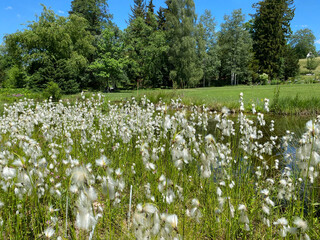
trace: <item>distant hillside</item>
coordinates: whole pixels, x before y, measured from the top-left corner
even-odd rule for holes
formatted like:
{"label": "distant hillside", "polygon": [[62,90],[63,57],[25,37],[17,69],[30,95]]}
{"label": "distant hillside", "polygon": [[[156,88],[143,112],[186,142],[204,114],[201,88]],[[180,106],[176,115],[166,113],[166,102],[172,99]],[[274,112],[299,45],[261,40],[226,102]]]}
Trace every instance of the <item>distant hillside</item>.
{"label": "distant hillside", "polygon": [[[308,70],[307,68],[306,70],[306,67],[307,59],[301,59],[299,60],[300,68],[300,74],[305,75],[303,74],[307,74]],[[319,63],[319,64],[315,71],[312,71],[316,74],[320,74],[320,57],[317,57],[316,59]]]}

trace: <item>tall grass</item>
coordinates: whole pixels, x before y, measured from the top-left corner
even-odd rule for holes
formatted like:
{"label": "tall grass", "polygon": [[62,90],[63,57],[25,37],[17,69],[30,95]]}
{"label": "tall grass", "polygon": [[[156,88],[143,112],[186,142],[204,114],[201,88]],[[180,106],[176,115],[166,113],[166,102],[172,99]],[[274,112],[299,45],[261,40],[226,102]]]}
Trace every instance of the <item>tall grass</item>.
{"label": "tall grass", "polygon": [[[223,108],[223,113],[214,113],[204,106],[185,106],[178,100],[171,100],[170,104],[160,100],[165,96],[161,92],[153,98],[156,104],[146,98],[114,104],[103,101],[104,97],[99,94],[88,97],[82,95],[72,103],[54,103],[47,101],[37,103],[31,100],[21,101],[7,107],[0,121],[0,173],[0,216],[1,220],[0,235],[5,239],[151,239],[309,239],[319,239],[320,225],[318,219],[320,212],[318,204],[320,132],[319,120],[308,122],[306,131],[293,153],[294,134],[286,132],[284,136],[276,136],[273,129],[278,127],[276,121],[266,120],[261,112],[248,116],[241,111],[235,122],[228,117],[229,109]],[[128,217],[131,187],[132,191],[132,211]],[[240,106],[245,105],[240,99]]]}

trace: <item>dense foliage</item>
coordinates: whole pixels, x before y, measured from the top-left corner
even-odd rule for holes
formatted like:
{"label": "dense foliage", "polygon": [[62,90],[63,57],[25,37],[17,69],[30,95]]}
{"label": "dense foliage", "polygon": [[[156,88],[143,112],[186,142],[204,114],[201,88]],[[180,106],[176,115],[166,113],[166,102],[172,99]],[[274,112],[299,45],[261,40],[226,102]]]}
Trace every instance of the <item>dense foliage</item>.
{"label": "dense foliage", "polygon": [[312,54],[316,54],[316,49],[314,43],[316,39],[316,38],[311,30],[307,28],[303,29],[301,29],[297,31],[291,36],[290,40],[290,44],[294,49],[299,58],[306,58],[307,54],[311,52]]}
{"label": "dense foliage", "polygon": [[218,41],[220,47],[218,53],[219,51],[219,57],[221,61],[220,74],[220,79],[231,79],[231,85],[234,85],[238,83],[246,83],[249,78],[249,71],[250,71],[248,67],[251,59],[253,58],[252,53],[252,40],[250,37],[249,32],[245,30],[243,26],[244,22],[244,16],[240,9],[233,12],[231,16],[225,16],[225,23],[221,25],[221,30],[219,34]]}
{"label": "dense foliage", "polygon": [[44,6],[39,19],[28,24],[26,29],[6,36],[0,50],[0,84],[5,87],[25,87],[43,91],[49,82],[55,82],[64,93],[73,93],[85,89],[94,89],[104,91],[120,88],[184,88],[200,86],[258,83],[267,83],[261,81],[260,75],[267,74],[269,80],[285,80],[296,75],[299,69],[298,58],[309,52],[315,53],[314,37],[311,31],[307,29],[299,30],[291,37],[290,22],[294,15],[293,0],[263,0],[254,5],[256,12],[249,21],[245,23],[245,15],[239,10],[235,10],[230,16],[226,15],[220,31],[216,33],[216,24],[213,16],[208,9],[198,19],[195,13],[195,4],[193,0],[166,0],[165,6],[156,11],[153,1],[133,0],[127,28],[121,31],[112,21],[112,16],[109,12],[107,0],[72,0],[68,18],[59,16]]}
{"label": "dense foliage", "polygon": [[[82,76],[88,66],[88,57],[95,52],[95,47],[92,45],[93,37],[87,29],[89,23],[83,18],[76,15],[71,15],[67,18],[55,15],[53,11],[44,7],[44,9],[37,22],[31,22],[26,30],[6,36],[5,41],[8,53],[12,58],[13,65],[7,70],[13,74],[8,74],[8,78],[15,78],[9,82],[16,82],[16,87],[22,87],[27,86],[31,88],[41,89],[46,87],[46,84],[51,81],[58,83],[64,92],[71,93],[79,91],[87,83],[82,81]],[[22,74],[27,74],[27,80],[21,82]],[[20,75],[16,72],[20,70]]]}

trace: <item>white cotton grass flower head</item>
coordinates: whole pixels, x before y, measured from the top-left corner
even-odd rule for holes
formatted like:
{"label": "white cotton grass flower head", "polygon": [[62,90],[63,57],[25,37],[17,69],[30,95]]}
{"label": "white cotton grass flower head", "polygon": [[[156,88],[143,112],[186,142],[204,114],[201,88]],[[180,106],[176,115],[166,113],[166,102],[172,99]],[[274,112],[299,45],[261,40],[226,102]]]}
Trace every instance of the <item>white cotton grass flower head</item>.
{"label": "white cotton grass flower head", "polygon": [[205,138],[205,140],[207,144],[214,143],[216,142],[215,139],[212,134],[208,134]]}
{"label": "white cotton grass flower head", "polygon": [[265,98],[264,101],[264,109],[267,113],[268,112],[270,111],[269,106],[269,99]]}
{"label": "white cotton grass flower head", "polygon": [[199,224],[200,220],[201,216],[202,218],[202,214],[199,208],[200,207],[200,203],[198,199],[194,198],[195,199],[192,199],[191,203],[192,207],[189,211],[189,209],[186,210],[186,214],[187,216],[195,219]]}
{"label": "white cotton grass flower head", "polygon": [[167,115],[165,118],[164,125],[164,129],[167,131],[171,128],[172,124],[170,117],[170,116]]}
{"label": "white cotton grass flower head", "polygon": [[314,127],[315,125],[313,120],[309,120],[306,124],[306,128],[309,132],[313,132],[314,131]]}
{"label": "white cotton grass flower head", "polygon": [[220,187],[217,187],[217,191],[216,191],[218,196],[221,197],[222,193],[222,191]]}
{"label": "white cotton grass flower head", "polygon": [[2,173],[2,177],[6,180],[10,180],[14,178],[16,175],[16,169],[7,167],[6,165],[3,169]]}
{"label": "white cotton grass flower head", "polygon": [[281,237],[286,237],[288,229],[287,227],[288,223],[288,220],[286,218],[282,217],[283,218],[280,218],[272,224],[280,226],[279,233]]}
{"label": "white cotton grass flower head", "polygon": [[173,229],[176,229],[178,226],[178,218],[176,214],[167,214],[165,217],[165,221],[170,224]]}
{"label": "white cotton grass flower head", "polygon": [[270,215],[270,209],[267,205],[263,204],[262,206],[262,210],[265,214]]}
{"label": "white cotton grass flower head", "polygon": [[157,211],[157,207],[155,205],[148,203],[144,205],[143,210],[145,212],[149,214],[153,214]]}
{"label": "white cotton grass flower head", "polygon": [[98,159],[96,161],[96,165],[104,168],[104,167],[108,166],[110,162],[105,155],[103,155]]}
{"label": "white cotton grass flower head", "polygon": [[122,170],[119,168],[115,170],[115,173],[119,178],[122,174]]}
{"label": "white cotton grass flower head", "polygon": [[222,107],[221,112],[222,114],[227,115],[228,115],[230,111],[227,107],[223,106],[225,107]]}
{"label": "white cotton grass flower head", "polygon": [[240,212],[239,222],[244,224],[244,229],[247,231],[251,230],[250,229],[249,224],[249,220],[248,216],[246,212],[247,212],[247,209],[245,205],[244,204],[240,204],[238,207],[238,211]]}
{"label": "white cotton grass flower head", "polygon": [[193,200],[192,198],[191,204],[196,207],[199,207],[200,203],[198,199],[194,198]]}
{"label": "white cotton grass flower head", "polygon": [[93,214],[92,206],[92,202],[88,196],[82,190],[76,203],[77,209],[76,220],[76,224],[77,228],[82,229],[88,231],[96,224],[96,219]]}
{"label": "white cotton grass flower head", "polygon": [[20,158],[16,160],[11,164],[17,167],[22,168],[24,167],[24,163]]}
{"label": "white cotton grass flower head", "polygon": [[300,228],[303,233],[308,229],[308,225],[307,222],[302,220],[301,218],[297,217],[296,217],[293,223],[294,223],[299,230]]}
{"label": "white cotton grass flower head", "polygon": [[73,169],[71,177],[74,184],[78,186],[82,186],[86,183],[88,182],[89,178],[89,173],[86,167],[80,166],[82,167],[77,167],[74,169]]}
{"label": "white cotton grass flower head", "polygon": [[87,191],[87,193],[86,191],[89,200],[93,202],[93,201],[97,200],[97,194],[94,188],[91,186]]}
{"label": "white cotton grass flower head", "polygon": [[245,110],[243,100],[243,94],[241,91],[239,99],[240,106],[240,110],[241,112]]}
{"label": "white cotton grass flower head", "polygon": [[49,227],[45,229],[44,232],[44,236],[48,239],[49,239],[54,235],[55,231],[52,227]]}
{"label": "white cotton grass flower head", "polygon": [[50,205],[48,209],[50,213],[53,213],[59,211],[59,209],[54,209],[52,205]]}
{"label": "white cotton grass flower head", "polygon": [[115,199],[115,195],[116,189],[115,190],[116,184],[117,183],[113,180],[114,179],[108,176],[108,178],[103,178],[102,187],[102,192],[103,194],[108,196],[110,200],[114,200]]}
{"label": "white cotton grass flower head", "polygon": [[79,209],[76,216],[76,225],[79,229],[83,229],[84,230],[89,231],[94,224],[95,226],[96,220],[91,212],[86,208],[82,208],[84,209]]}
{"label": "white cotton grass flower head", "polygon": [[269,190],[267,189],[263,189],[262,191],[261,189],[261,194],[265,195],[266,196],[270,195],[269,194]]}
{"label": "white cotton grass flower head", "polygon": [[255,114],[256,112],[255,104],[252,104],[252,113]]}

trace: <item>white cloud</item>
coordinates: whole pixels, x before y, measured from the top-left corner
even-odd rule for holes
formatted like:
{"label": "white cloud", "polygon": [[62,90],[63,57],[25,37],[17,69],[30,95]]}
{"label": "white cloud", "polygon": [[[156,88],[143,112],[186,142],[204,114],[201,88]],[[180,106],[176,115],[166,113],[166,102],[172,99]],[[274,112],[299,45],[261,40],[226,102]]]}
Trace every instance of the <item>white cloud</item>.
{"label": "white cloud", "polygon": [[301,25],[301,27],[306,28],[309,26],[307,25]]}
{"label": "white cloud", "polygon": [[6,10],[10,10],[14,9],[10,6],[9,6],[4,9]]}
{"label": "white cloud", "polygon": [[58,13],[63,14],[64,14],[64,11],[60,10],[58,10]]}
{"label": "white cloud", "polygon": [[319,39],[315,41],[316,44],[320,44],[320,39]]}

